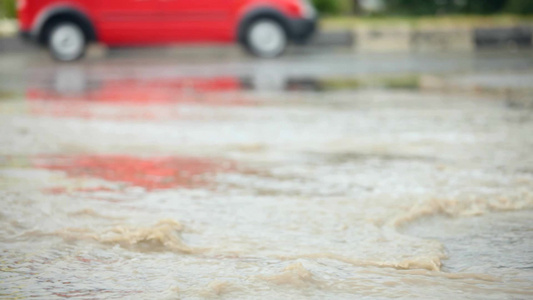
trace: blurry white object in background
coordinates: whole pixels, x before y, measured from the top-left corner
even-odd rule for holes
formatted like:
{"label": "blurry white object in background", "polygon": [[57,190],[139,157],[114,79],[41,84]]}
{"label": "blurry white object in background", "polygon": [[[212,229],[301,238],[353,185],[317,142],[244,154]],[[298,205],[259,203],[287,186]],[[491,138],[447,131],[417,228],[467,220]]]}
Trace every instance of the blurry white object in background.
{"label": "blurry white object in background", "polygon": [[384,10],[385,8],[385,2],[382,0],[359,0],[359,4],[362,10],[366,12],[379,12]]}
{"label": "blurry white object in background", "polygon": [[5,20],[0,19],[0,36],[12,36],[16,35],[18,28],[18,24],[16,20],[5,19]]}

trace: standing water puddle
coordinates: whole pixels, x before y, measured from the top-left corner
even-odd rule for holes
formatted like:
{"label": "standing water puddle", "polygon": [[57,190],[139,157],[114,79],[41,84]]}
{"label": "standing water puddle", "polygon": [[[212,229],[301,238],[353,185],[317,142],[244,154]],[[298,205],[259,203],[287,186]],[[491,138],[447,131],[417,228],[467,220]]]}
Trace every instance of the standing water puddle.
{"label": "standing water puddle", "polygon": [[422,219],[411,224],[405,228],[405,233],[426,239],[438,240],[443,243],[447,251],[448,257],[443,263],[443,270],[448,272],[477,273],[492,274],[496,275],[505,272],[514,271],[515,278],[532,280],[533,258],[533,211],[529,210],[494,213],[471,217],[447,218],[442,216]]}

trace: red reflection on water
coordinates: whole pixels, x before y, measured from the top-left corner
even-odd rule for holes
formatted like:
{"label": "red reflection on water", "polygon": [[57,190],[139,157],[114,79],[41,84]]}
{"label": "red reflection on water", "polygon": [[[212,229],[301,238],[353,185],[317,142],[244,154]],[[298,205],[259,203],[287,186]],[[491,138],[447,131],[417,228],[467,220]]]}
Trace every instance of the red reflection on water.
{"label": "red reflection on water", "polygon": [[[163,78],[141,79],[98,79],[94,81],[81,77],[72,81],[62,79],[55,83],[42,86],[31,86],[25,91],[29,109],[32,114],[60,117],[93,118],[109,118],[114,120],[127,119],[137,119],[148,120],[186,117],[185,113],[179,110],[179,104],[216,106],[235,105],[241,106],[254,104],[242,91],[242,83],[238,78],[230,77],[198,78]],[[68,73],[62,77],[70,78]],[[71,77],[76,78],[76,72]]]}
{"label": "red reflection on water", "polygon": [[31,87],[27,89],[26,94],[28,100],[33,100],[78,101],[90,101],[104,103],[123,103],[146,104],[177,102],[220,102],[215,100],[206,99],[200,99],[199,95],[207,93],[240,91],[242,88],[241,80],[233,77],[218,77],[214,78],[181,78],[159,79],[148,79],[144,80],[140,79],[100,80],[93,84],[82,79],[80,83],[72,84],[67,83],[59,85],[64,88],[56,86],[47,88],[37,87]]}
{"label": "red reflection on water", "polygon": [[63,194],[67,192],[67,189],[64,187],[54,187],[50,188],[47,188],[43,190],[44,193],[52,195],[58,195]]}
{"label": "red reflection on water", "polygon": [[[122,155],[81,155],[83,156],[68,157],[64,156],[58,157],[42,156],[35,160],[34,167],[62,171],[73,177],[90,177],[103,179],[110,182],[125,183],[131,186],[142,187],[148,190],[165,189],[180,187],[191,187],[204,186],[208,184],[207,177],[219,172],[228,171],[233,167],[227,162],[214,162],[203,159],[194,158],[172,157],[142,158]],[[60,192],[58,189],[51,192]],[[98,188],[89,190],[101,190]]]}

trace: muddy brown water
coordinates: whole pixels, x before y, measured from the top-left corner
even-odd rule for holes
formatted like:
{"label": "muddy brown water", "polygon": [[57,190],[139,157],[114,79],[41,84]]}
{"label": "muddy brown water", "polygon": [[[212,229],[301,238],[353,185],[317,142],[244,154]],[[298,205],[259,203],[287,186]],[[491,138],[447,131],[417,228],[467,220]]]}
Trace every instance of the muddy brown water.
{"label": "muddy brown water", "polygon": [[181,299],[221,298],[226,299],[319,299],[460,298],[483,299],[530,299],[533,295],[532,243],[533,217],[533,148],[531,111],[510,108],[498,99],[472,98],[411,92],[361,91],[314,94],[238,94],[248,101],[231,101],[234,94],[223,93],[207,102],[196,101],[140,104],[87,102],[68,108],[48,99],[17,100],[0,103],[0,204],[0,294],[2,298]]}

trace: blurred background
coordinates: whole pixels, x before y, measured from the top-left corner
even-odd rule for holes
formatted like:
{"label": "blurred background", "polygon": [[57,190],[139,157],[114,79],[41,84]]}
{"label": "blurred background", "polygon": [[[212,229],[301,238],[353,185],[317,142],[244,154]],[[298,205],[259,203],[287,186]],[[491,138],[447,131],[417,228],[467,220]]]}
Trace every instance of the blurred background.
{"label": "blurred background", "polygon": [[[508,14],[527,15],[533,13],[533,4],[527,0],[489,0],[485,1],[473,0],[438,0],[434,1],[414,0],[311,0],[316,8],[323,14],[329,16],[407,16],[440,15],[460,14],[475,15]],[[16,12],[16,0],[2,0],[1,15],[4,18],[15,18]]]}

